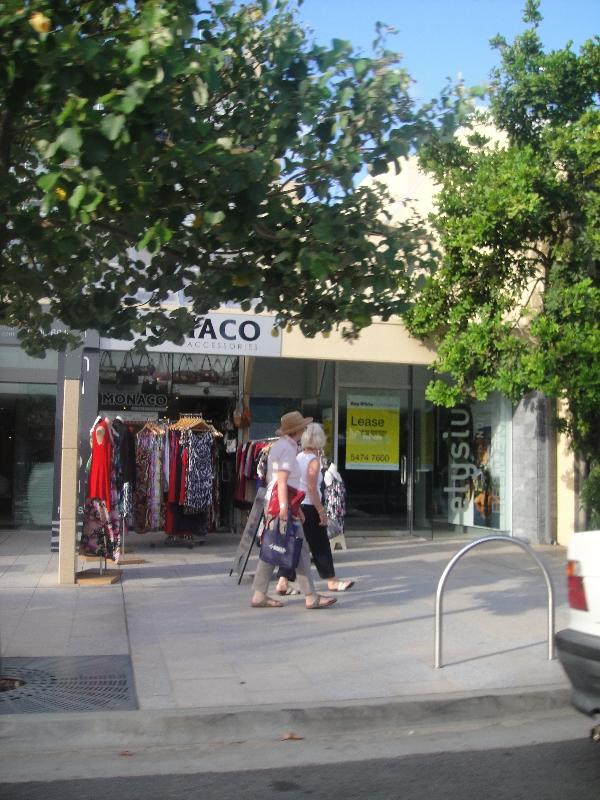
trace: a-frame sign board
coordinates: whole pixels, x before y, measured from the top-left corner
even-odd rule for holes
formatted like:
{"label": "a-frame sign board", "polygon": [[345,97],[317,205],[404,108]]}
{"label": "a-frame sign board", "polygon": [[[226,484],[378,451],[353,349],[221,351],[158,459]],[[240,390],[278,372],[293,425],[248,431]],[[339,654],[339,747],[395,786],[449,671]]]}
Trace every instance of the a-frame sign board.
{"label": "a-frame sign board", "polygon": [[238,576],[238,585],[240,584],[249,559],[250,554],[255,541],[264,518],[264,504],[266,492],[266,487],[260,487],[258,491],[250,512],[235,555],[233,564],[229,574],[230,576],[235,572]]}

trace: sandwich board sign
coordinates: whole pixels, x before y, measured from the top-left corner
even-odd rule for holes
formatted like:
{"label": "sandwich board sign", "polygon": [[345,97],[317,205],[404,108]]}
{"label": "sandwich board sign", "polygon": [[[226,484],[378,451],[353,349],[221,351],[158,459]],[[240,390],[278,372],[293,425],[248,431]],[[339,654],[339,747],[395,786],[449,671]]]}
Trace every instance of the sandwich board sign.
{"label": "sandwich board sign", "polygon": [[230,577],[235,571],[238,576],[238,585],[240,584],[254,543],[256,539],[260,526],[264,519],[264,506],[266,491],[266,487],[259,487],[257,494],[251,509],[235,555],[233,564],[230,570]]}

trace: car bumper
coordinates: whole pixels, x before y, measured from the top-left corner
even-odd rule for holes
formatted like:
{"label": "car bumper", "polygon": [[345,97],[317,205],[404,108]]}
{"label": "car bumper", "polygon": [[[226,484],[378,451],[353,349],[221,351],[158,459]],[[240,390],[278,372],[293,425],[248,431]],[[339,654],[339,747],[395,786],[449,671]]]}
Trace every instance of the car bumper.
{"label": "car bumper", "polygon": [[600,637],[581,633],[571,629],[566,629],[556,633],[555,640],[556,650],[560,661],[572,685],[572,702],[574,707],[585,714],[592,716],[600,713]]}

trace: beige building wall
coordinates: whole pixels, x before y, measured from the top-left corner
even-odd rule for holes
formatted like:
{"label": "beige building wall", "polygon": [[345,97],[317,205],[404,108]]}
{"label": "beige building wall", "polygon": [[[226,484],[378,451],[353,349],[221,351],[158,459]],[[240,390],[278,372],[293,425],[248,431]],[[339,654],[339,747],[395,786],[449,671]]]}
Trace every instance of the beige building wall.
{"label": "beige building wall", "polygon": [[329,336],[317,335],[314,339],[305,338],[298,328],[282,332],[282,347],[281,356],[287,358],[297,358],[346,361],[360,361],[376,363],[395,363],[421,365],[430,365],[435,357],[435,351],[410,336],[400,321],[376,322],[361,331],[358,339],[350,341],[344,339],[339,331],[332,331]]}
{"label": "beige building wall", "polygon": [[570,537],[575,531],[579,511],[578,504],[576,481],[576,460],[570,445],[570,439],[561,433],[557,438],[556,500],[557,512],[556,516],[557,522],[557,543],[566,546]]}
{"label": "beige building wall", "polygon": [[63,430],[62,436],[61,459],[60,519],[59,542],[59,557],[58,584],[75,585],[78,505],[77,500],[77,484],[79,449],[79,418],[81,385],[79,380],[65,379],[64,386]]}
{"label": "beige building wall", "polygon": [[575,522],[577,515],[577,497],[575,489],[575,461],[573,453],[569,449],[567,439],[561,436],[557,444],[557,485],[556,489],[557,507],[557,542],[561,545],[567,545],[571,535],[575,530]]}

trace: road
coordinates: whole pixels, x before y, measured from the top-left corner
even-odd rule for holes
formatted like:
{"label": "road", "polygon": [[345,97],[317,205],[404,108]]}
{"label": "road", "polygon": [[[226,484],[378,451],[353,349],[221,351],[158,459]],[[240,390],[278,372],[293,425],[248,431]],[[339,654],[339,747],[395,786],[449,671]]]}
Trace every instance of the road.
{"label": "road", "polygon": [[506,747],[482,751],[450,752],[351,762],[235,772],[148,776],[13,784],[0,786],[0,796],[5,800],[143,800],[245,800],[305,800],[309,798],[328,800],[479,800],[597,800],[600,790],[600,748],[586,739],[516,747]]}
{"label": "road", "polygon": [[8,800],[204,800],[396,800],[557,800],[596,800],[600,795],[600,746],[589,739],[590,721],[570,708],[533,714],[527,713],[490,720],[417,722],[412,727],[368,731],[350,730],[344,735],[316,735],[298,739],[274,731],[271,739],[219,742],[210,745],[169,748],[60,748],[60,741],[50,743],[47,750],[12,752],[8,738],[0,749],[0,799]]}

